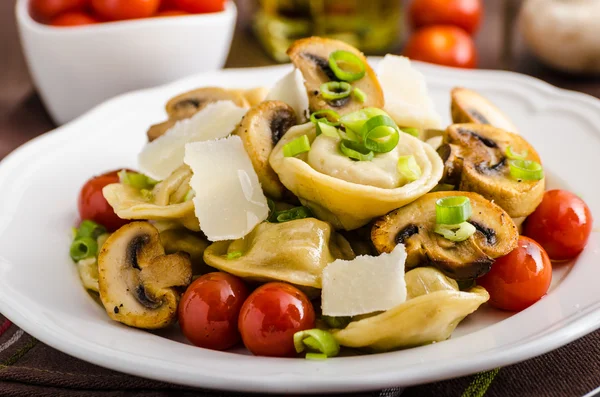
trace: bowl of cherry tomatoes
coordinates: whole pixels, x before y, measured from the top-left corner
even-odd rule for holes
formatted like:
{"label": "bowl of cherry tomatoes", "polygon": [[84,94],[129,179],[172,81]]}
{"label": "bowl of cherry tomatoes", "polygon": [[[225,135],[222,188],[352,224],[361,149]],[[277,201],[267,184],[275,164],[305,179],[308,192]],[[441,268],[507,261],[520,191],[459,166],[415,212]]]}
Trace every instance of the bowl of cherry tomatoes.
{"label": "bowl of cherry tomatoes", "polygon": [[224,64],[229,51],[237,14],[235,4],[230,0],[18,0],[16,8],[17,20],[23,49],[33,81],[51,117],[60,125],[73,119],[107,99],[122,93],[163,84],[192,74],[220,69]]}

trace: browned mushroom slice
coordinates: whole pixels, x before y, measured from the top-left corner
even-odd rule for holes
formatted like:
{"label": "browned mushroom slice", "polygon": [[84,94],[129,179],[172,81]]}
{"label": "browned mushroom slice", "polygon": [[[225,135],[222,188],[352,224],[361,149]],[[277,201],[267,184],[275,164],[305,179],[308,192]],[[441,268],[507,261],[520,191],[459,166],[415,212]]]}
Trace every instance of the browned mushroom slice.
{"label": "browned mushroom slice", "polygon": [[99,284],[99,292],[102,303],[109,317],[124,324],[137,328],[154,329],[165,327],[175,322],[180,293],[175,287],[185,287],[191,282],[192,276],[190,257],[187,253],[178,253],[166,255],[157,229],[148,222],[133,222],[124,226],[111,235],[103,245],[98,260]]}
{"label": "browned mushroom slice", "polygon": [[[467,192],[437,192],[427,194],[407,206],[398,209],[380,218],[374,223],[371,233],[371,238],[378,253],[391,252],[396,245],[401,243],[405,245],[407,254],[406,266],[409,268],[418,266],[433,265],[451,277],[457,279],[470,279],[478,277],[489,271],[495,259],[508,253],[516,247],[518,238],[517,228],[510,217],[501,208],[475,193]],[[471,237],[461,242],[453,242],[434,232],[436,224],[436,202],[439,198],[458,195],[468,197],[474,212],[468,221],[478,230]]]}
{"label": "browned mushroom slice", "polygon": [[453,123],[469,123],[486,124],[509,131],[509,132],[518,133],[517,129],[511,121],[492,103],[487,99],[476,92],[465,88],[458,87],[451,90],[451,111]]}
{"label": "browned mushroom slice", "polygon": [[296,116],[294,110],[288,105],[279,101],[266,101],[250,109],[235,132],[241,138],[248,153],[263,189],[267,195],[274,199],[281,199],[287,190],[282,184],[278,177],[269,164],[269,157],[273,148],[290,127],[296,124]]}
{"label": "browned mushroom slice", "polygon": [[457,190],[477,192],[500,206],[513,218],[525,217],[532,213],[542,200],[545,186],[545,180],[524,180],[516,179],[511,176],[506,151],[509,146],[514,153],[527,153],[527,159],[540,162],[540,158],[534,148],[522,137],[491,126],[479,124],[456,124],[448,127],[444,135],[444,142],[437,151],[445,162],[444,175],[441,182],[456,186]]}
{"label": "browned mushroom slice", "polygon": [[[375,73],[362,53],[355,48],[341,41],[315,37],[295,41],[287,52],[294,66],[302,72],[305,80],[305,85],[309,98],[309,105],[312,112],[322,109],[331,109],[341,114],[350,113],[365,107],[372,107],[383,108],[384,104],[383,92]],[[365,65],[365,76],[361,79],[351,83],[354,88],[358,88],[366,94],[366,100],[362,104],[351,96],[333,101],[326,101],[320,94],[320,88],[323,83],[339,80],[329,66],[328,60],[331,53],[337,50],[348,51],[358,56]]]}

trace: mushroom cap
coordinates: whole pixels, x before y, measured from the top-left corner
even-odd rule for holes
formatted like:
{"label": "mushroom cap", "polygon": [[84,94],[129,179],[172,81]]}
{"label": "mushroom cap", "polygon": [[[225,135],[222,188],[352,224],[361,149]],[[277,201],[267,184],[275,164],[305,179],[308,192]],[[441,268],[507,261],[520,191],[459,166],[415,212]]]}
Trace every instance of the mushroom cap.
{"label": "mushroom cap", "polygon": [[[354,47],[338,40],[315,37],[311,37],[295,41],[290,47],[287,52],[294,66],[302,72],[305,80],[305,85],[309,98],[309,107],[312,112],[323,109],[330,109],[342,114],[352,113],[365,107],[384,108],[384,97],[382,89],[375,73],[368,63],[364,55]],[[364,103],[360,103],[350,96],[340,100],[329,102],[320,97],[320,86],[324,83],[338,80],[329,66],[328,60],[331,53],[337,50],[343,50],[355,54],[363,63],[365,67],[365,76],[359,80],[349,83],[355,88],[361,89],[367,96]]]}
{"label": "mushroom cap", "polygon": [[[393,211],[375,221],[371,233],[371,238],[378,253],[390,253],[399,242],[405,245],[407,253],[407,268],[425,265],[435,266],[453,279],[470,279],[478,277],[488,272],[496,258],[507,254],[517,246],[518,234],[516,226],[507,213],[498,206],[478,194],[470,192],[430,192],[408,205]],[[436,200],[449,196],[464,196],[470,199],[473,214],[468,221],[478,230],[470,237],[463,242],[453,242],[434,232],[436,224]]]}
{"label": "mushroom cap", "polygon": [[545,188],[545,179],[537,180],[517,180],[510,175],[510,170],[506,156],[506,150],[510,146],[513,152],[528,152],[527,159],[540,162],[539,156],[533,147],[522,137],[488,125],[478,124],[456,124],[448,127],[444,135],[443,145],[437,150],[444,161],[444,174],[441,183],[447,183],[456,186],[457,190],[477,192],[500,206],[513,218],[525,217],[532,213],[542,200]]}
{"label": "mushroom cap", "polygon": [[269,163],[269,157],[273,149],[287,130],[296,124],[296,114],[290,106],[280,101],[265,101],[250,109],[243,118],[234,134],[239,136],[243,141],[244,147],[251,160],[263,189],[267,195],[274,199],[281,199],[287,191],[281,182]]}
{"label": "mushroom cap", "polygon": [[166,255],[160,240],[158,230],[148,222],[133,222],[124,226],[111,235],[103,245],[98,258],[99,286],[100,298],[109,318],[135,328],[154,329],[163,328],[175,322],[180,294],[176,287],[186,287],[191,281],[192,275],[189,255],[185,253]]}
{"label": "mushroom cap", "polygon": [[453,123],[467,123],[486,124],[518,134],[518,130],[508,117],[490,101],[475,91],[460,87],[456,87],[451,92],[451,112]]}

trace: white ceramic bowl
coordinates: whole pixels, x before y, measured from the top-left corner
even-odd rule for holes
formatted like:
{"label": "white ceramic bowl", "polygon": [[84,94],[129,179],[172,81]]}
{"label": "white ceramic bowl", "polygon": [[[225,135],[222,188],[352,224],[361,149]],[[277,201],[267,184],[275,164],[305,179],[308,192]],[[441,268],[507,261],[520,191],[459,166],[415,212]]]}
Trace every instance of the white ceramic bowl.
{"label": "white ceramic bowl", "polygon": [[32,19],[28,11],[29,0],[17,0],[16,13],[22,44],[32,78],[48,111],[57,124],[64,124],[107,99],[128,91],[160,85],[190,75],[222,68],[228,54],[235,25],[237,11],[233,1],[228,1],[224,12],[186,16],[141,19],[70,28],[57,28],[41,24]]}

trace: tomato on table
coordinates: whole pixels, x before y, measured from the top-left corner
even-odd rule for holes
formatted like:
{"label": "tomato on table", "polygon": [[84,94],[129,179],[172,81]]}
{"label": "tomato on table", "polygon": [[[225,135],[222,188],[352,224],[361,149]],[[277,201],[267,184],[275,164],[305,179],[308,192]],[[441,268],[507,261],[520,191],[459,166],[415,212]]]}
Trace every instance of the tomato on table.
{"label": "tomato on table", "polygon": [[217,350],[225,350],[233,346],[242,339],[238,330],[238,319],[241,308],[248,295],[248,289],[239,278],[222,272],[215,272],[202,275],[190,285],[184,294],[179,304],[178,311],[178,318],[181,329],[186,338],[195,345],[200,347]]}
{"label": "tomato on table", "polygon": [[593,223],[592,215],[588,206],[581,198],[570,192],[563,190],[552,190],[545,192],[543,200],[533,213],[527,219],[524,226],[524,234],[538,242],[546,251],[552,260],[566,260],[574,258],[585,248],[591,232]]}
{"label": "tomato on table", "polygon": [[180,9],[186,11],[190,13],[206,13],[219,12],[224,10],[225,6],[226,0],[173,0],[173,3]]}
{"label": "tomato on table", "polygon": [[517,247],[508,254],[496,260],[487,274],[477,279],[477,283],[485,288],[490,293],[490,304],[500,309],[515,311],[523,310],[536,302],[547,293],[552,279],[552,265],[546,252],[536,241],[524,236],[520,236]]}
{"label": "tomato on table", "polygon": [[418,28],[433,25],[453,25],[461,28],[471,35],[475,33],[479,27],[482,18],[483,8],[481,0],[414,0],[411,5],[409,11],[409,18],[413,27]]}
{"label": "tomato on table", "polygon": [[119,179],[118,172],[121,170],[115,170],[92,178],[85,183],[80,192],[78,200],[78,207],[81,220],[91,220],[102,225],[112,232],[131,221],[119,218],[102,194],[102,189],[107,185],[115,183],[119,183]]}
{"label": "tomato on table", "polygon": [[462,29],[455,26],[444,25],[426,27],[418,31],[412,35],[407,44],[404,51],[404,55],[412,59],[441,65],[465,68],[475,68],[477,63],[477,58],[475,45],[471,37]]}
{"label": "tomato on table", "polygon": [[53,26],[62,27],[81,26],[86,25],[95,24],[99,22],[96,18],[92,17],[89,13],[73,11],[64,13],[53,19],[50,24]]}
{"label": "tomato on table", "polygon": [[282,357],[290,357],[296,355],[293,339],[293,335],[298,331],[315,328],[315,315],[313,306],[304,293],[291,285],[279,282],[272,282],[257,288],[248,298],[241,309],[238,326],[245,346],[255,355]]}
{"label": "tomato on table", "polygon": [[82,10],[87,4],[89,0],[32,0],[30,4],[31,14],[37,19],[44,21],[50,21],[59,15],[68,11]]}
{"label": "tomato on table", "polygon": [[131,19],[144,18],[150,17],[156,14],[160,4],[160,0],[91,0],[91,4],[93,9],[100,17],[110,21]]}

